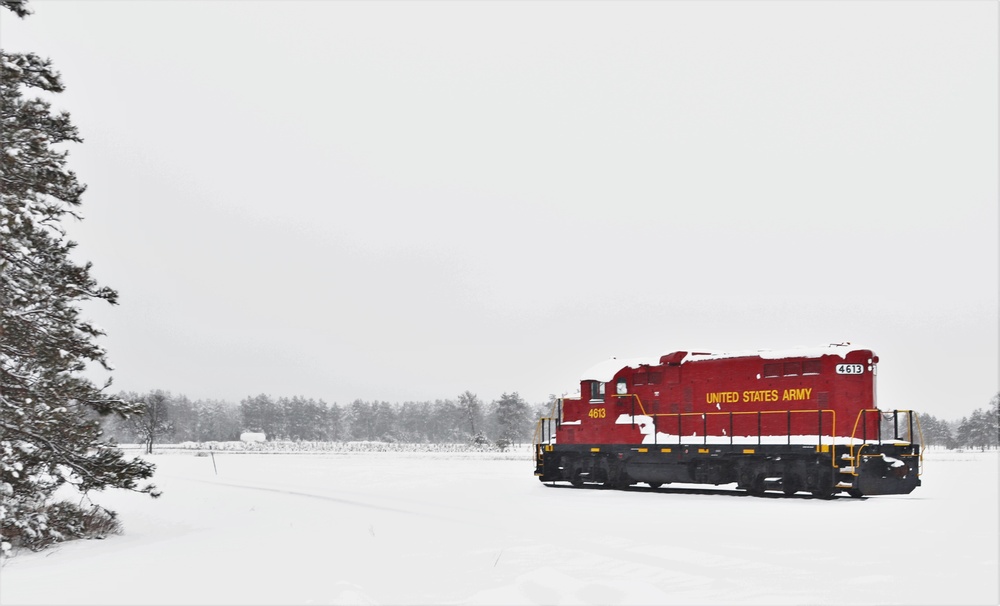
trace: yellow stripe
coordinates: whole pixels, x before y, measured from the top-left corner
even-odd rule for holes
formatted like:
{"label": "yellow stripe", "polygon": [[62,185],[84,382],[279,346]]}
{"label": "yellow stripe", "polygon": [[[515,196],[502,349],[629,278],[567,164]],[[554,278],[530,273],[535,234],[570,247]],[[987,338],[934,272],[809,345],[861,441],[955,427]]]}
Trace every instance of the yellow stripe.
{"label": "yellow stripe", "polygon": [[663,453],[671,453],[673,449],[669,448],[662,448],[661,451]]}
{"label": "yellow stripe", "polygon": [[594,447],[589,450],[592,452],[600,452],[600,448],[598,447]]}
{"label": "yellow stripe", "polygon": [[637,452],[644,453],[648,452],[648,448],[639,448]]}
{"label": "yellow stripe", "polygon": [[755,449],[744,449],[743,452],[743,454],[755,454]]}
{"label": "yellow stripe", "polygon": [[709,453],[709,449],[700,448],[699,447],[698,452],[702,454],[706,453]]}

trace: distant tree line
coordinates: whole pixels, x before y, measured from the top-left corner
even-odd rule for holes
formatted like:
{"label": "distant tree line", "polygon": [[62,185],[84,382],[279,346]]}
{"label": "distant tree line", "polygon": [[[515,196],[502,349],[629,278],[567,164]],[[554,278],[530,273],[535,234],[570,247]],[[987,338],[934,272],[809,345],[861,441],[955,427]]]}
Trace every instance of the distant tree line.
{"label": "distant tree line", "polygon": [[[475,394],[466,391],[455,399],[402,403],[356,400],[345,406],[299,396],[274,398],[264,394],[247,397],[238,404],[215,400],[192,400],[160,389],[143,394],[133,392],[119,394],[120,400],[139,403],[144,413],[124,419],[116,417],[105,423],[105,435],[120,442],[145,444],[150,452],[154,443],[225,441],[238,440],[243,431],[263,432],[269,440],[316,441],[369,441],[419,443],[494,443],[502,446],[530,441],[536,420],[550,411],[551,403],[531,406],[516,393],[506,394],[486,405]],[[986,408],[980,408],[959,420],[947,421],[928,414],[918,415],[924,445],[948,448],[997,448],[1000,444],[1000,396],[999,392]],[[884,435],[890,435],[892,421],[885,421]]]}
{"label": "distant tree line", "polygon": [[549,404],[531,406],[515,391],[485,405],[474,393],[466,391],[454,399],[402,403],[356,400],[345,406],[299,396],[275,398],[264,394],[247,397],[238,404],[215,400],[192,401],[187,397],[160,390],[143,393],[120,393],[121,400],[141,403],[144,414],[110,420],[105,426],[105,434],[121,443],[143,443],[150,452],[154,443],[225,441],[238,440],[243,431],[263,432],[268,440],[317,441],[370,441],[420,443],[492,443],[502,446],[530,441],[536,420],[550,409]]}
{"label": "distant tree line", "polygon": [[954,421],[939,419],[932,415],[920,415],[920,424],[925,444],[933,446],[940,446],[951,449],[960,448],[977,448],[983,450],[1000,447],[1000,391],[991,400],[988,407],[976,409],[970,415]]}
{"label": "distant tree line", "polygon": [[[105,422],[105,435],[122,443],[143,443],[150,452],[154,443],[237,441],[243,431],[263,432],[268,440],[317,441],[370,441],[416,443],[492,443],[502,446],[530,441],[537,419],[550,413],[552,403],[529,405],[515,391],[485,405],[474,393],[466,391],[454,399],[402,403],[356,400],[345,406],[299,396],[274,398],[264,394],[247,397],[238,404],[216,400],[192,401],[184,395],[174,395],[167,391],[156,390],[141,394],[133,392],[119,394],[118,399],[139,404],[144,413],[124,419],[116,417]],[[958,420],[947,421],[928,414],[917,415],[924,445],[948,448],[1000,448],[1000,392],[987,405]],[[891,435],[892,420],[883,420],[883,435]]]}

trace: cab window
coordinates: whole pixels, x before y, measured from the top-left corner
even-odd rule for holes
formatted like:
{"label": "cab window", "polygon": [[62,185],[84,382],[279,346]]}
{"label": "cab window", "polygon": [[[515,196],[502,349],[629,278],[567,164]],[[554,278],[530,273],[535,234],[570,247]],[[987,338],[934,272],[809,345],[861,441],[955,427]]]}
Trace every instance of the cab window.
{"label": "cab window", "polygon": [[590,400],[605,400],[605,383],[598,381],[591,381],[590,389],[591,393]]}

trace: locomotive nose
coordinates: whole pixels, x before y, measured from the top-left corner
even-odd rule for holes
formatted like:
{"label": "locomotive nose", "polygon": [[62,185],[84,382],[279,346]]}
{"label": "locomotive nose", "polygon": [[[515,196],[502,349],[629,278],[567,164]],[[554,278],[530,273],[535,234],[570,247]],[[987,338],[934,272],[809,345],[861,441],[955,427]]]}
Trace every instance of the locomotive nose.
{"label": "locomotive nose", "polygon": [[919,474],[919,454],[915,452],[916,447],[911,447],[905,450],[888,447],[889,452],[884,451],[868,456],[862,456],[849,492],[866,495],[908,494],[915,488],[921,485]]}

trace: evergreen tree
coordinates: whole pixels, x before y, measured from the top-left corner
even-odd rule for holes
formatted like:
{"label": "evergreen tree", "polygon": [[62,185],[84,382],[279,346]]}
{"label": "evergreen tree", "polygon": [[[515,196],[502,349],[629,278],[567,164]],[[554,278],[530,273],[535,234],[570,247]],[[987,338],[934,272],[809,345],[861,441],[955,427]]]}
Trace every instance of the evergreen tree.
{"label": "evergreen tree", "polygon": [[351,403],[347,411],[347,417],[349,425],[349,436],[351,440],[368,441],[375,441],[375,429],[373,404],[357,399]]}
{"label": "evergreen tree", "polygon": [[161,441],[168,440],[176,443],[195,440],[199,430],[199,425],[204,420],[199,409],[184,395],[173,396],[168,393],[167,407],[168,421],[167,430],[159,435]]}
{"label": "evergreen tree", "polygon": [[290,399],[282,397],[278,399],[276,403],[281,412],[281,415],[285,422],[286,435],[281,437],[294,440],[301,440],[306,430],[308,422],[306,418],[303,400],[297,396]]}
{"label": "evergreen tree", "polygon": [[431,407],[429,402],[417,402],[407,401],[400,406],[397,417],[397,424],[400,434],[400,440],[411,443],[420,443],[428,441],[429,429],[431,418]]}
{"label": "evergreen tree", "polygon": [[[102,439],[100,416],[112,414],[127,416],[138,411],[137,405],[110,396],[80,374],[90,362],[111,370],[105,352],[95,341],[104,332],[80,317],[79,305],[86,300],[103,300],[114,305],[118,294],[110,288],[99,286],[90,274],[90,264],[78,265],[69,258],[75,243],[67,239],[60,222],[67,218],[77,218],[84,187],[66,166],[67,152],[56,149],[60,144],[82,141],[67,112],[55,113],[46,100],[23,97],[26,92],[60,93],[64,88],[51,62],[34,54],[0,52],[0,250],[0,534],[0,553],[17,546],[37,548],[69,536],[58,528],[80,528],[62,515],[69,510],[53,503],[53,494],[62,484],[72,484],[83,492],[116,487],[157,494],[152,484],[140,487],[140,481],[152,476],[154,465],[138,459],[126,460],[119,449]],[[21,0],[0,0],[0,6],[22,17],[28,13]],[[49,516],[54,511],[62,512],[58,521]],[[78,507],[69,515],[85,515]]]}
{"label": "evergreen tree", "polygon": [[220,401],[210,401],[204,402],[198,401],[206,420],[199,427],[199,433],[195,440],[200,441],[223,441],[238,440],[241,433],[241,422],[239,408],[230,402]]}
{"label": "evergreen tree", "polygon": [[287,437],[292,440],[307,440],[312,441],[322,439],[323,427],[323,416],[319,406],[315,400],[305,398],[301,396],[295,396],[290,399],[284,398],[279,399],[278,404],[284,411],[284,416],[286,427]]}
{"label": "evergreen tree", "polygon": [[467,390],[458,397],[458,405],[468,424],[469,435],[474,438],[483,431],[482,417],[483,417],[481,400],[476,395]]}
{"label": "evergreen tree", "polygon": [[1000,447],[1000,391],[991,398],[989,407],[986,411],[985,420],[987,431],[989,435],[989,439],[994,447]]}
{"label": "evergreen tree", "polygon": [[269,396],[264,393],[253,397],[249,397],[241,401],[240,408],[243,430],[265,433],[267,439],[281,439],[285,438],[284,423],[284,414],[276,402]]}
{"label": "evergreen tree", "polygon": [[322,400],[320,400],[324,431],[323,435],[326,440],[338,441],[344,439],[345,435],[345,418],[344,411],[337,403],[327,406]]}
{"label": "evergreen tree", "polygon": [[989,408],[985,409],[976,409],[969,417],[965,417],[960,421],[957,431],[957,441],[963,447],[984,449],[991,448],[996,448],[1000,442],[1000,422],[998,418],[997,403],[1000,398],[1000,393],[991,400]]}
{"label": "evergreen tree", "polygon": [[528,438],[531,424],[531,411],[527,403],[515,392],[509,394],[504,393],[499,400],[493,403],[493,414],[498,431],[497,440],[509,443],[520,443]]}
{"label": "evergreen tree", "polygon": [[465,441],[463,428],[466,423],[461,409],[455,401],[447,399],[445,400],[436,400],[430,408],[431,420],[429,425],[431,441],[437,443],[455,443]]}
{"label": "evergreen tree", "polygon": [[371,404],[371,412],[373,416],[372,423],[372,428],[374,439],[381,441],[394,442],[398,440],[396,427],[397,411],[397,407],[385,401],[379,402],[377,401]]}
{"label": "evergreen tree", "polygon": [[930,446],[943,446],[947,448],[953,447],[954,441],[949,424],[945,421],[928,414],[919,415],[920,426],[925,445]]}

